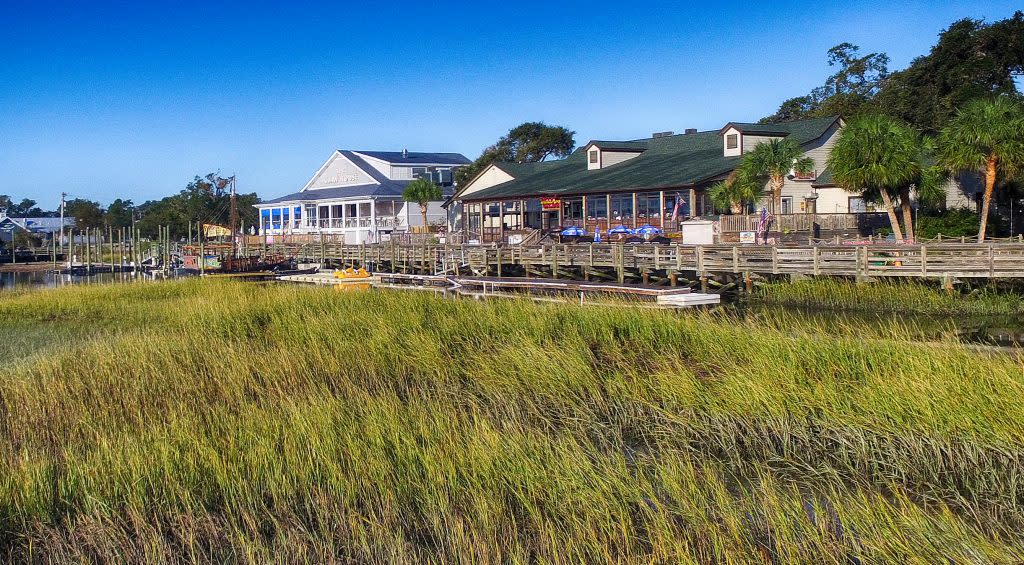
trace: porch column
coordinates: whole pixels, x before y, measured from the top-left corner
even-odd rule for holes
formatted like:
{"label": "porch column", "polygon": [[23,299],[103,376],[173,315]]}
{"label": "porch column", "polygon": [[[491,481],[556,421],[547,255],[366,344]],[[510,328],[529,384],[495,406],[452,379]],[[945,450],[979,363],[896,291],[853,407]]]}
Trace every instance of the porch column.
{"label": "porch column", "polygon": [[633,217],[632,220],[632,225],[630,227],[635,229],[638,225],[637,195],[637,193],[633,191],[632,196],[632,203],[633,201],[632,210]]}
{"label": "porch column", "polygon": [[526,230],[525,219],[526,211],[525,213],[526,200],[519,200],[519,211],[520,219],[519,223],[520,229]]}
{"label": "porch column", "polygon": [[606,201],[606,212],[607,220],[606,231],[612,229],[612,213],[611,196],[609,192],[605,197]]}
{"label": "porch column", "polygon": [[696,214],[696,189],[692,187],[689,191],[689,195],[690,199],[688,207],[690,217],[695,217],[699,214]]}
{"label": "porch column", "polygon": [[659,203],[658,218],[659,220],[658,227],[664,229],[665,225],[664,216],[665,218],[665,191],[662,189],[659,193]]}
{"label": "porch column", "polygon": [[370,202],[371,232],[375,243],[377,242],[378,230],[377,222],[376,201],[375,199],[371,199]]}

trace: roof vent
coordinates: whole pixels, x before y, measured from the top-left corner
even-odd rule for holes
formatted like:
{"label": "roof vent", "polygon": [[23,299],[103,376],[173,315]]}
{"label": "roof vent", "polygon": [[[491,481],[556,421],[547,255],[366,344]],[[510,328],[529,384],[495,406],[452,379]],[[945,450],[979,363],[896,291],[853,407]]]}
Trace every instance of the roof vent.
{"label": "roof vent", "polygon": [[403,149],[402,156],[404,158],[408,158],[408,153],[407,149]]}
{"label": "roof vent", "polygon": [[694,134],[696,134],[698,130],[695,128],[687,128],[684,133],[687,135]]}
{"label": "roof vent", "polygon": [[674,135],[674,132],[670,131],[665,131],[663,132],[656,132],[652,134],[652,138],[658,138],[670,136]]}

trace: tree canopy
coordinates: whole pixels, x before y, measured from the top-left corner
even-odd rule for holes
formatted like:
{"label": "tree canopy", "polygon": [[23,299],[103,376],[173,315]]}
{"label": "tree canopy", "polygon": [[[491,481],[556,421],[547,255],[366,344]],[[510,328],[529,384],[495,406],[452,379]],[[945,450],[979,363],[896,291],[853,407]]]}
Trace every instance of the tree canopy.
{"label": "tree canopy", "polygon": [[762,119],[761,123],[773,123],[793,121],[811,117],[841,115],[850,116],[859,112],[879,91],[888,74],[889,57],[884,53],[871,53],[861,56],[859,46],[849,43],[841,43],[828,50],[828,65],[837,69],[835,73],[828,77],[823,85],[815,88],[808,95],[792,98],[783,102],[775,113]]}
{"label": "tree canopy", "polygon": [[423,222],[424,230],[428,225],[427,213],[429,202],[442,200],[443,193],[441,188],[428,179],[422,178],[418,178],[409,183],[403,191],[403,199],[409,202],[414,202],[419,204]]}
{"label": "tree canopy", "polygon": [[1003,95],[994,98],[974,100],[966,104],[945,127],[939,138],[940,160],[945,167],[954,172],[977,172],[983,175],[985,186],[978,237],[980,242],[985,239],[990,204],[998,181],[1010,180],[1024,171],[1024,105],[1017,95]]}
{"label": "tree canopy", "polygon": [[551,157],[558,158],[568,156],[575,146],[575,132],[561,126],[550,126],[542,122],[527,122],[511,129],[494,144],[486,148],[472,164],[459,168],[456,172],[456,182],[461,185],[470,180],[490,164],[497,161],[518,163],[539,162]]}

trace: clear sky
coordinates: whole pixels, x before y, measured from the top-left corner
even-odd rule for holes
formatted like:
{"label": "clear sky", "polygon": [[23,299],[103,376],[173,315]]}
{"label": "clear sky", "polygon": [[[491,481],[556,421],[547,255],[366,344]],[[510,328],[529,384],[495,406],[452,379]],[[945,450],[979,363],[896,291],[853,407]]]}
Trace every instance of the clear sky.
{"label": "clear sky", "polygon": [[335,148],[460,152],[472,159],[515,124],[537,119],[574,129],[578,145],[590,139],[637,138],[661,130],[716,129],[728,121],[755,120],[772,112],[783,99],[806,93],[829,74],[824,52],[844,40],[860,45],[863,52],[887,51],[895,71],[929,50],[941,30],[962,16],[996,20],[1011,16],[1019,1],[876,2],[640,2],[445,3],[441,8],[425,2],[236,3],[86,2],[8,2],[0,10],[0,194],[32,198],[53,209],[61,192],[106,203],[120,196],[140,202],[177,192],[195,175],[218,170],[239,175],[239,189],[268,198],[298,190]]}

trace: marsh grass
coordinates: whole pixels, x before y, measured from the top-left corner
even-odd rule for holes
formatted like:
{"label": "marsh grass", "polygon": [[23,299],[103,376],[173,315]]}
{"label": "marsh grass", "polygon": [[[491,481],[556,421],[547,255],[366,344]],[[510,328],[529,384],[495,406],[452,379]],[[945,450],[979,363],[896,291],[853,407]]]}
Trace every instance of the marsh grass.
{"label": "marsh grass", "polygon": [[919,344],[894,326],[886,339],[865,340],[852,329],[830,334],[777,319],[726,320],[714,315],[503,301],[448,300],[425,294],[375,291],[355,294],[316,289],[210,281],[185,281],[154,285],[76,288],[13,295],[0,300],[0,324],[73,327],[88,338],[12,363],[0,380],[0,544],[9,559],[130,561],[609,562],[849,562],[1013,561],[1023,557],[1024,379],[1018,358],[980,355],[955,343]]}
{"label": "marsh grass", "polygon": [[1024,315],[1024,296],[1017,289],[1000,292],[990,288],[948,292],[939,288],[918,282],[881,281],[860,284],[845,280],[821,278],[807,280],[759,285],[757,291],[750,297],[753,303],[788,306],[881,312],[898,312],[951,315],[1017,316]]}

